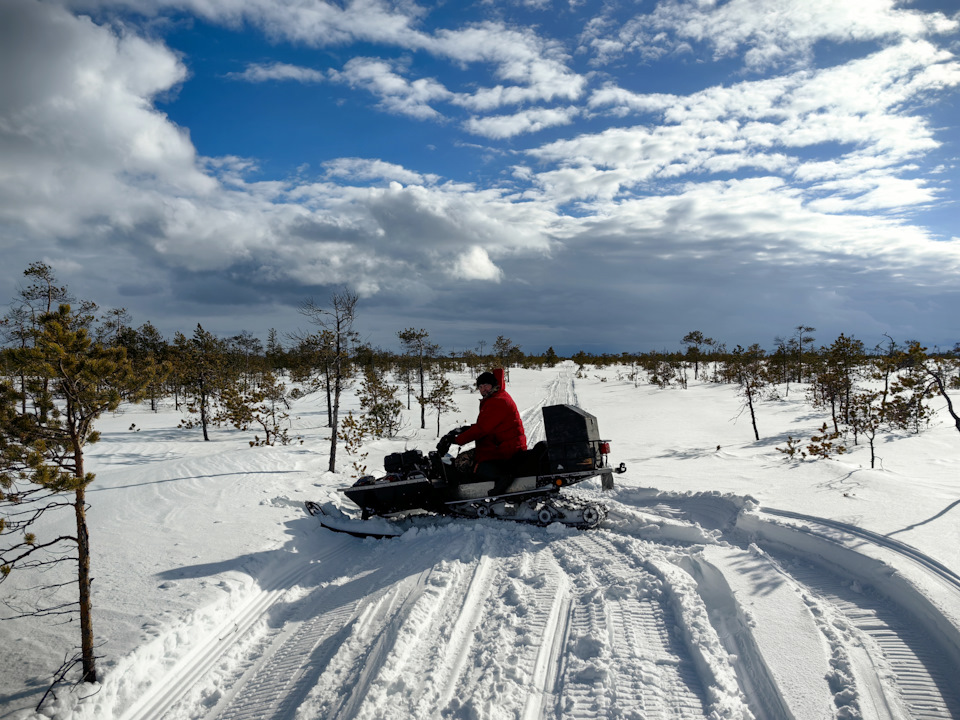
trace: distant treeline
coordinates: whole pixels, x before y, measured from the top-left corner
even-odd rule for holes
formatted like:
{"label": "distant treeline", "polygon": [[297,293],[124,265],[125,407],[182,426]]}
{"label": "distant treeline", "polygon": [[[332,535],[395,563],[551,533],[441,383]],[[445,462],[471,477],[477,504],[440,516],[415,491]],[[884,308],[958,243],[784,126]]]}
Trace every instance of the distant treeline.
{"label": "distant treeline", "polygon": [[921,367],[932,392],[944,392],[958,386],[957,370],[960,342],[950,350],[930,350],[915,342],[897,343],[892,337],[872,348],[843,334],[828,344],[816,346],[814,327],[799,325],[774,340],[774,351],[763,350],[759,344],[731,347],[694,329],[677,339],[683,350],[592,354],[583,350],[565,357],[550,348],[540,354],[528,354],[508,337],[500,335],[491,343],[479,341],[476,349],[445,352],[424,329],[398,329],[399,353],[360,342],[354,328],[357,298],[347,290],[334,294],[325,305],[306,300],[298,310],[316,330],[281,337],[275,329],[269,330],[265,343],[249,332],[221,338],[198,325],[189,335],[179,332],[166,339],[150,321],[135,328],[125,308],[103,311],[90,301],[76,302],[65,287],[58,285],[51,267],[35,262],[23,273],[32,282],[21,290],[2,319],[3,340],[2,375],[24,392],[28,388],[30,371],[21,352],[35,343],[43,317],[70,303],[72,321],[103,348],[122,349],[143,384],[145,396],[155,409],[160,399],[169,399],[190,417],[182,424],[202,428],[206,438],[208,425],[258,426],[264,434],[257,442],[269,444],[286,439],[275,422],[266,425],[252,406],[268,405],[271,414],[301,392],[323,390],[327,394],[328,426],[336,427],[340,391],[350,382],[389,378],[405,392],[408,409],[414,401],[421,405],[421,427],[425,427],[427,406],[443,412],[443,398],[430,398],[430,389],[450,372],[480,372],[491,367],[543,369],[571,359],[582,374],[589,368],[621,368],[622,377],[663,387],[685,387],[690,380],[742,384],[744,364],[753,367],[755,385],[810,383],[836,407],[836,395],[849,396],[856,378],[895,374]]}

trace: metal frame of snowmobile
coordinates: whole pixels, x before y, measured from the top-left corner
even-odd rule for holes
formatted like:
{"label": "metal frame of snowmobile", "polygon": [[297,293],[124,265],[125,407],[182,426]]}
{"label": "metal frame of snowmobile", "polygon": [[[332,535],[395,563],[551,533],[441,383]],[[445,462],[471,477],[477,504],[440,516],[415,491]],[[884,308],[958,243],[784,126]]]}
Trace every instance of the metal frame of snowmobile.
{"label": "metal frame of snowmobile", "polygon": [[361,479],[353,487],[338,489],[361,509],[363,520],[373,516],[387,517],[416,510],[466,517],[496,517],[545,524],[556,521],[580,527],[592,527],[605,517],[606,510],[602,505],[559,497],[560,489],[601,475],[604,488],[612,488],[612,474],[625,472],[624,463],[614,469],[608,463],[609,442],[599,438],[595,417],[573,406],[559,405],[542,408],[547,440],[517,455],[510,461],[517,473],[503,488],[495,492],[496,480],[462,473],[455,468],[451,458],[433,450],[425,457],[421,451],[398,453],[385,458],[385,469],[393,471],[378,480],[370,476]]}

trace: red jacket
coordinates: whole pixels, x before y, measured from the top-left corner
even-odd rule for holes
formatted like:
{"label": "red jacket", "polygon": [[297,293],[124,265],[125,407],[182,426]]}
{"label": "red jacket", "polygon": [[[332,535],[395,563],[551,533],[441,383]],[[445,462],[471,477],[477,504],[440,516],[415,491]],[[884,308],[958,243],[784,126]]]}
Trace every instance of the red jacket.
{"label": "red jacket", "polygon": [[526,438],[522,422],[515,402],[505,390],[501,389],[480,401],[480,408],[477,421],[454,440],[455,444],[462,445],[476,441],[475,461],[478,463],[490,460],[508,459],[518,452],[527,449]]}

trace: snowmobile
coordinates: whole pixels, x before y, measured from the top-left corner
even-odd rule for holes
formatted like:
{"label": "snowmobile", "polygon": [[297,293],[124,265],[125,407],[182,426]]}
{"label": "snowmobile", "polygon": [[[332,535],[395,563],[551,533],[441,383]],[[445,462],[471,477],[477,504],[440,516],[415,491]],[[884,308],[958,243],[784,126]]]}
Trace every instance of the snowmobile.
{"label": "snowmobile", "polygon": [[307,510],[330,529],[360,536],[384,537],[400,533],[381,523],[369,522],[369,529],[364,528],[364,522],[376,517],[390,518],[418,511],[465,518],[497,518],[546,525],[557,522],[583,529],[597,526],[606,516],[607,508],[596,501],[560,495],[562,489],[599,475],[603,489],[613,489],[613,474],[626,472],[624,462],[614,469],[608,461],[609,442],[600,438],[596,417],[579,408],[569,405],[554,405],[541,408],[546,439],[508,460],[497,477],[478,476],[468,467],[465,471],[449,452],[453,439],[465,428],[455,428],[442,438],[434,451],[410,450],[385,456],[383,477],[363,476],[350,487],[338,490],[361,509],[361,521],[353,520],[331,507],[308,501]]}

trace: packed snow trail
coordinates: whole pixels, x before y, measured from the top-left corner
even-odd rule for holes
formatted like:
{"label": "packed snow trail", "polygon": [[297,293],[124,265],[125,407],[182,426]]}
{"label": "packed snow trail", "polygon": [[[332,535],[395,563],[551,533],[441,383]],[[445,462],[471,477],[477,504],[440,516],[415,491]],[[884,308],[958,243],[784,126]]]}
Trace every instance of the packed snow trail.
{"label": "packed snow trail", "polygon": [[619,712],[626,716],[704,718],[704,687],[693,660],[674,630],[676,620],[651,574],[635,567],[628,555],[600,569],[599,554],[610,557],[612,546],[572,531],[528,530],[495,521],[445,522],[426,527],[377,548],[357,539],[352,573],[335,584],[314,577],[315,588],[296,600],[274,642],[249,643],[254,656],[237,663],[251,668],[239,679],[247,681],[208,714],[192,714],[188,706],[167,717],[246,718],[453,717],[608,717]]}
{"label": "packed snow trail", "polygon": [[[190,651],[168,669],[162,681],[154,683],[122,716],[122,720],[158,720],[171,716],[171,710],[183,702],[193,688],[220,666],[232,647],[242,640],[259,633],[259,627],[267,616],[286,597],[289,588],[299,586],[316,567],[312,565],[296,563],[285,567],[271,579],[270,574],[260,580],[260,589],[253,591],[246,600],[220,621],[217,627],[193,645]],[[344,556],[350,549],[345,537],[333,541],[317,561]],[[235,661],[231,659],[226,664],[229,672]]]}
{"label": "packed snow trail", "polygon": [[524,427],[529,447],[546,438],[543,418],[541,410],[545,406],[565,404],[580,407],[574,384],[574,372],[572,366],[562,366],[553,378],[543,387],[543,398],[533,405],[521,411],[521,417]]}
{"label": "packed snow trail", "polygon": [[[573,595],[569,635],[557,703],[552,717],[602,718],[634,714],[648,719],[705,717],[705,688],[691,656],[677,633],[677,620],[672,608],[665,600],[661,581],[639,564],[636,556],[620,551],[604,532],[581,535],[553,548],[558,561],[578,584]],[[603,679],[600,693],[595,683],[598,679]]]}

